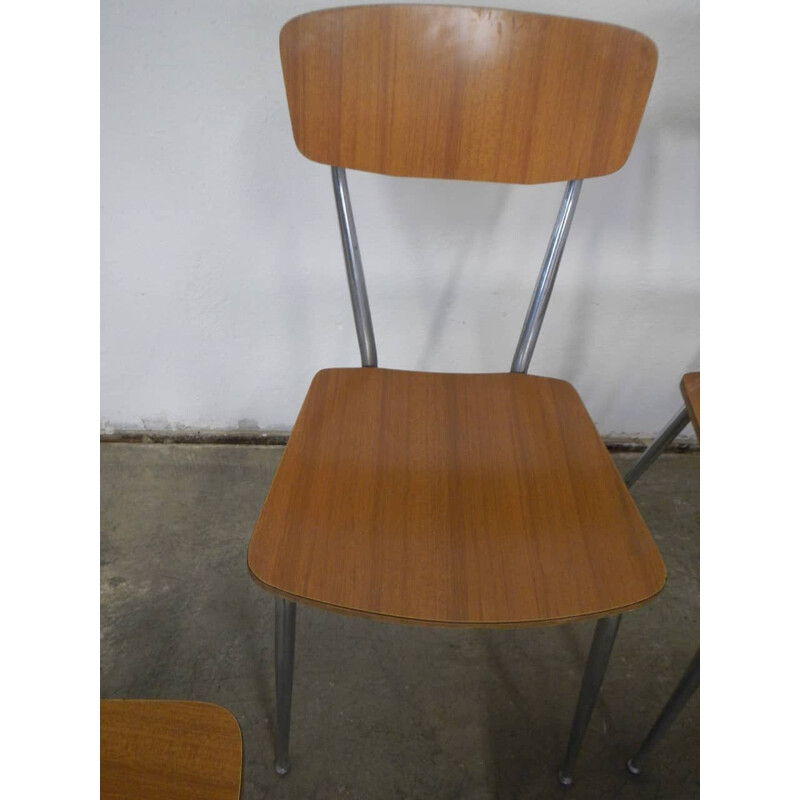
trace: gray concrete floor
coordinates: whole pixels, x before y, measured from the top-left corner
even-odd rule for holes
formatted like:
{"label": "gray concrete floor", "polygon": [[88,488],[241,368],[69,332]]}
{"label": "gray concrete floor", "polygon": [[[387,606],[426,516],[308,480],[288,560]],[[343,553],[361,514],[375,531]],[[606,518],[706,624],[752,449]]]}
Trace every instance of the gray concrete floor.
{"label": "gray concrete floor", "polygon": [[[635,779],[623,767],[659,711],[699,644],[699,455],[664,455],[632,492],[667,564],[667,586],[654,602],[624,617],[601,696],[585,740],[573,787],[564,790],[556,781],[593,628],[589,623],[526,630],[464,631],[401,626],[344,616],[306,607],[298,607],[291,775],[280,779],[273,771],[273,630],[271,597],[250,579],[245,558],[250,533],[283,448],[262,446],[109,444],[101,446],[101,697],[195,699],[223,704],[239,719],[244,741],[243,799],[274,798],[682,798],[699,797],[699,697],[695,696]],[[635,457],[622,454],[614,458],[623,472]]]}

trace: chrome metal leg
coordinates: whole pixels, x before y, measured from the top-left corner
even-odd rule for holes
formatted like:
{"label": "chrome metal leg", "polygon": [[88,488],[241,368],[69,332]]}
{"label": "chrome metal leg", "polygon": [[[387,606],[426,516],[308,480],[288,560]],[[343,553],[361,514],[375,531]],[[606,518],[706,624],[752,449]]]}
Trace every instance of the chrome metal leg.
{"label": "chrome metal leg", "polygon": [[624,480],[628,488],[632,487],[641,476],[686,426],[690,420],[688,412],[683,406],[658,436],[645,451],[625,476]]}
{"label": "chrome metal leg", "polygon": [[289,769],[288,751],[290,728],[295,639],[296,604],[278,596],[275,601],[275,665],[276,687],[276,723],[277,733],[275,767],[276,772],[281,775],[287,774]]}
{"label": "chrome metal leg", "polygon": [[575,712],[565,759],[558,775],[561,784],[567,786],[572,784],[574,767],[601,687],[621,619],[621,615],[601,619],[597,622]]}
{"label": "chrome metal leg", "polygon": [[638,762],[645,756],[664,735],[693,694],[698,689],[700,681],[700,652],[699,649],[693,659],[664,708],[643,742],[635,756],[627,761],[627,768],[632,774],[638,775],[641,770]]}

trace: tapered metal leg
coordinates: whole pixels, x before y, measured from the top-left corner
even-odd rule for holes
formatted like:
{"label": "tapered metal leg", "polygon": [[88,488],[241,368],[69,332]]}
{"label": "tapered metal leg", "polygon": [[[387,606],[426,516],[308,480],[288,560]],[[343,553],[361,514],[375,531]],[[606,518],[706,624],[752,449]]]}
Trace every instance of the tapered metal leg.
{"label": "tapered metal leg", "polygon": [[287,774],[289,770],[288,752],[290,728],[295,639],[296,604],[279,597],[275,601],[275,666],[276,688],[276,723],[277,733],[275,767],[276,772],[281,775]]}
{"label": "tapered metal leg", "polygon": [[639,775],[640,771],[639,762],[654,746],[664,735],[699,686],[700,680],[700,652],[699,649],[682,678],[634,757],[627,762],[627,768],[633,775]]}
{"label": "tapered metal leg", "polygon": [[688,412],[684,406],[672,419],[658,436],[645,451],[625,476],[624,481],[629,488],[633,486],[640,477],[688,424],[690,420]]}
{"label": "tapered metal leg", "polygon": [[567,786],[572,784],[574,767],[602,684],[607,666],[621,619],[621,615],[600,619],[596,626],[578,700],[565,759],[558,775],[561,784]]}

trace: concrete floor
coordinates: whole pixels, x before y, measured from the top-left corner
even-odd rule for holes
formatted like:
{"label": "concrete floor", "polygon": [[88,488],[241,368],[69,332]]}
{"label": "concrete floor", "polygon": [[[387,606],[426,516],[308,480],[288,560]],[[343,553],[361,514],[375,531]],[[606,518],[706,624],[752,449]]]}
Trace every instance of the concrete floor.
{"label": "concrete floor", "polygon": [[[244,739],[243,800],[262,798],[625,798],[699,798],[699,696],[695,696],[635,779],[624,767],[697,648],[699,633],[699,455],[664,455],[633,490],[667,565],[668,584],[656,601],[624,617],[601,696],[586,737],[573,786],[566,790],[557,783],[556,771],[563,754],[593,627],[591,623],[513,631],[461,631],[401,626],[348,617],[306,607],[298,607],[291,775],[281,779],[272,771],[274,696],[272,598],[249,577],[245,555],[250,533],[283,448],[262,446],[105,444],[101,448],[101,697],[195,699],[221,703],[238,718]],[[614,458],[623,472],[635,457],[622,454]]]}

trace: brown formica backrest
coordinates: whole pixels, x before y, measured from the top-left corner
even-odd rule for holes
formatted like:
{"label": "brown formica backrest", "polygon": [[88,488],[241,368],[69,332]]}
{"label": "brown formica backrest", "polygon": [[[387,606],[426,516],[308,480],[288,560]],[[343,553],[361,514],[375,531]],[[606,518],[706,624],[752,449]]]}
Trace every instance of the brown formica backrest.
{"label": "brown formica backrest", "polygon": [[579,179],[611,173],[623,166],[631,150],[649,94],[657,62],[657,49],[650,39],[634,30],[598,22],[507,10],[431,5],[383,5],[337,8],[304,14],[289,21],[280,32],[280,48],[293,133],[298,149],[310,159],[330,165],[398,176],[459,179],[527,184]]}

